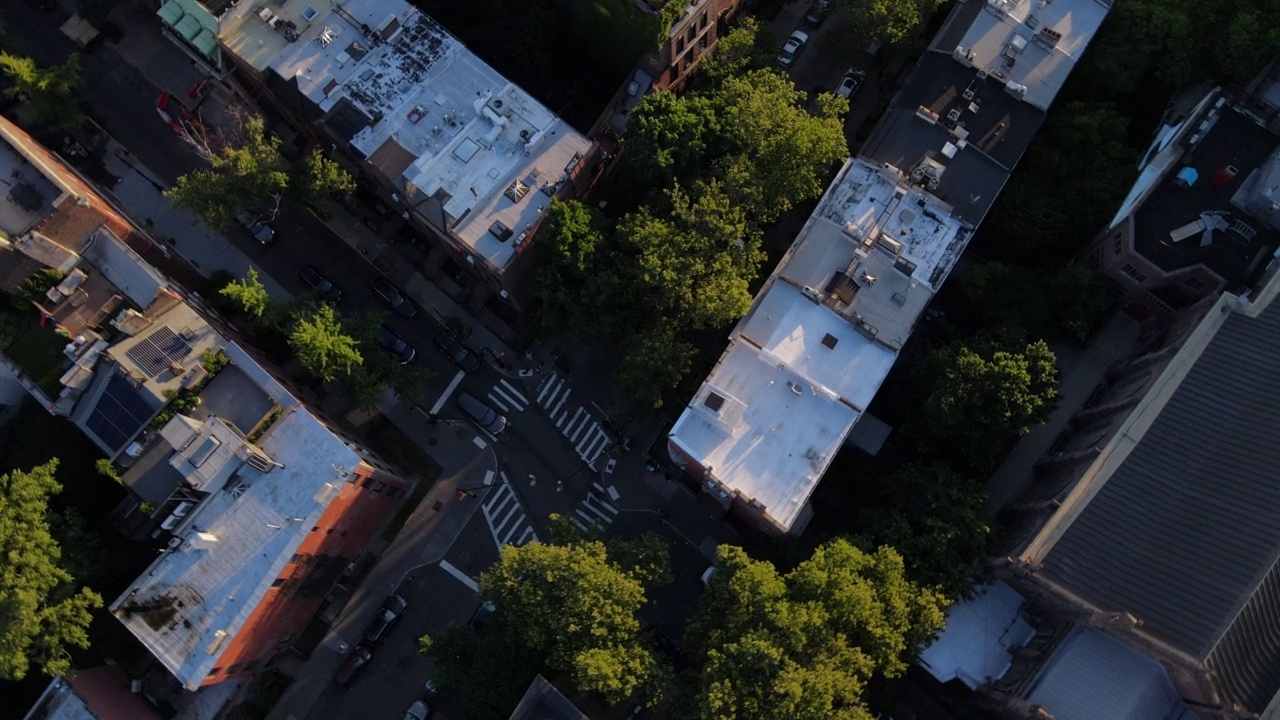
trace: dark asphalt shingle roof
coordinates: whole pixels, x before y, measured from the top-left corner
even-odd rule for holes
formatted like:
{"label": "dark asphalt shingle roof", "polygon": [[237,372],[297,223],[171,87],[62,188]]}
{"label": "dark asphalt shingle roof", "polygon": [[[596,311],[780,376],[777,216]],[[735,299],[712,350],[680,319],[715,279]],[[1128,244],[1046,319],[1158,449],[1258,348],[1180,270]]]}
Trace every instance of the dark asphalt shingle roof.
{"label": "dark asphalt shingle roof", "polygon": [[1044,574],[1100,608],[1131,612],[1143,621],[1142,630],[1214,669],[1225,694],[1255,711],[1261,711],[1280,685],[1280,576],[1275,567],[1280,554],[1280,409],[1280,305],[1274,304],[1254,320],[1238,313],[1227,318],[1138,444],[1044,558]]}

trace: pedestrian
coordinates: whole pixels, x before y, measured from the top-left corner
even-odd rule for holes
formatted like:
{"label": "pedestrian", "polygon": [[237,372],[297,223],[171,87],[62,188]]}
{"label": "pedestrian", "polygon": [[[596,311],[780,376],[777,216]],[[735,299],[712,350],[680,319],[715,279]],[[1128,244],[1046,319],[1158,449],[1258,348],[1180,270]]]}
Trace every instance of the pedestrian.
{"label": "pedestrian", "polygon": [[564,487],[564,484],[562,480],[558,480],[557,483],[556,491],[558,492],[562,492]]}
{"label": "pedestrian", "polygon": [[530,488],[536,486],[536,476],[531,473],[528,476],[529,484]]}

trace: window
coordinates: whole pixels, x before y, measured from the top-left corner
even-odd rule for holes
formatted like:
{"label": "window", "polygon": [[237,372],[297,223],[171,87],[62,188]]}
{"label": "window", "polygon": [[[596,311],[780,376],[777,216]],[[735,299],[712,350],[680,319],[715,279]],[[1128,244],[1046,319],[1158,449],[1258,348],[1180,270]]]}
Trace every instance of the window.
{"label": "window", "polygon": [[1135,282],[1140,284],[1145,282],[1148,278],[1132,264],[1127,264],[1122,267],[1123,273]]}
{"label": "window", "polygon": [[674,53],[678,56],[684,52],[685,46],[685,40],[682,38],[678,38],[676,45],[676,53]]}
{"label": "window", "polygon": [[232,665],[227,668],[227,674],[232,675],[238,673],[243,667],[243,663],[237,663]]}
{"label": "window", "polygon": [[373,491],[377,493],[381,493],[386,487],[386,483],[382,482],[378,482],[373,486]]}
{"label": "window", "polygon": [[688,30],[687,35],[686,33],[687,42],[692,43],[696,36],[696,28],[692,24]]}
{"label": "window", "polygon": [[707,27],[707,13],[704,11],[700,17],[698,23],[698,27],[701,31]]}
{"label": "window", "polygon": [[290,559],[288,563],[296,563],[304,557],[300,554],[293,554]]}
{"label": "window", "polygon": [[714,412],[719,412],[725,401],[724,397],[714,392],[709,392],[703,402],[706,407]]}
{"label": "window", "polygon": [[278,588],[286,582],[286,579],[282,577],[278,577],[273,581],[272,586],[274,588]]}
{"label": "window", "polygon": [[222,669],[221,667],[214,667],[210,672],[210,677],[216,676],[221,673]]}
{"label": "window", "polygon": [[1113,239],[1113,253],[1117,255],[1121,254],[1123,247],[1122,238],[1120,233],[1116,233]]}
{"label": "window", "polygon": [[320,529],[318,525],[315,526],[314,525],[311,531],[312,532],[318,531]]}
{"label": "window", "polygon": [[361,484],[361,488],[368,488],[372,485],[374,481],[371,477],[366,477]]}

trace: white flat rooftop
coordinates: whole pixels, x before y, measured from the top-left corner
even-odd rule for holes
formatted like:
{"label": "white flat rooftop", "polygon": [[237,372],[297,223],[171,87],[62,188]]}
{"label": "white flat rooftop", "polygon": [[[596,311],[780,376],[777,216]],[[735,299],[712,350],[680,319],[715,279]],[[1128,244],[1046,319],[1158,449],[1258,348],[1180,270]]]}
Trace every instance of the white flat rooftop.
{"label": "white flat rooftop", "polygon": [[243,465],[226,489],[209,495],[193,512],[197,517],[177,539],[181,544],[167,551],[114,602],[112,612],[185,687],[194,690],[205,679],[230,641],[234,638],[345,481],[344,473],[354,472],[361,459],[300,405],[287,412],[259,445],[277,464],[267,474]]}
{"label": "white flat rooftop", "polygon": [[[401,181],[407,205],[439,204],[454,236],[495,268],[504,268],[591,144],[588,139],[480,59],[432,19],[401,0],[361,0],[332,7],[324,1],[291,0],[287,5],[294,41],[278,30],[284,10],[271,6],[269,17],[236,7],[234,20],[223,19],[223,37],[230,49],[256,67],[269,68],[285,80],[296,82],[300,92],[326,113],[343,103],[359,119],[350,143],[391,179]],[[303,20],[308,7],[316,10],[312,21]]]}
{"label": "white flat rooftop", "polygon": [[[806,378],[784,366],[772,362],[748,343],[734,340],[675,425],[669,438],[708,469],[710,475],[749,502],[754,501],[764,506],[769,516],[781,525],[789,526],[796,518],[859,414],[854,408],[829,395],[813,392]],[[720,403],[718,412],[707,405]]]}
{"label": "white flat rooftop", "polygon": [[723,489],[755,502],[780,526],[789,528],[852,427],[879,390],[924,308],[962,253],[971,231],[939,199],[911,185],[900,171],[861,160],[848,160],[777,268],[731,336],[730,345],[670,433],[668,441],[701,466]]}
{"label": "white flat rooftop", "polygon": [[977,16],[954,52],[956,58],[1011,84],[1025,88],[1024,100],[1044,110],[1048,108],[1110,9],[1110,1],[1098,0],[987,0],[987,5]]}
{"label": "white flat rooftop", "polygon": [[[865,410],[893,364],[896,353],[862,334],[842,316],[808,298],[797,288],[784,282],[774,282],[766,290],[740,329],[739,336],[756,346],[763,362],[770,366],[786,365],[787,371],[802,378],[808,390],[838,398],[861,410]],[[717,383],[718,367],[706,381],[711,384]]]}

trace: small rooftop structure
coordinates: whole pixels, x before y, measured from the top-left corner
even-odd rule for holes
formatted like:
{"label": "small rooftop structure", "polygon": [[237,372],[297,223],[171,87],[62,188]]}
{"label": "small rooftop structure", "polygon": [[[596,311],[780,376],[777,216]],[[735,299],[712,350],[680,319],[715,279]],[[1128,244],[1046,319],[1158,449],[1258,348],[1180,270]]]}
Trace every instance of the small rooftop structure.
{"label": "small rooftop structure", "polygon": [[1075,627],[1056,649],[1029,687],[1026,698],[1031,705],[1045,708],[1055,720],[1202,720],[1179,697],[1166,671],[1160,664],[1099,629],[1087,627]]}
{"label": "small rooftop structure", "polygon": [[1012,666],[1012,651],[1027,644],[1036,633],[1022,613],[1025,600],[1004,582],[997,581],[977,588],[973,596],[948,608],[946,625],[936,639],[921,652],[919,664],[940,682],[959,681],[974,691],[986,683],[1001,679]]}
{"label": "small rooftop structure", "polygon": [[261,450],[275,461],[261,469],[248,461],[235,468],[225,486],[204,499],[183,532],[171,540],[169,549],[113,603],[111,610],[186,688],[195,690],[210,673],[227,642],[234,638],[332,499],[360,463],[360,457],[307,411],[287,412],[262,443]]}
{"label": "small rooftop structure", "polygon": [[24,716],[24,720],[160,720],[160,715],[139,695],[132,692],[131,679],[123,666],[113,664],[89,669],[78,669],[68,677],[55,677],[29,712]]}
{"label": "small rooftop structure", "polygon": [[509,720],[589,720],[588,716],[583,713],[552,684],[539,674],[534,678],[522,699],[510,716]]}
{"label": "small rooftop structure", "polygon": [[1011,93],[1042,110],[1047,110],[1104,19],[1111,6],[1111,0],[984,0],[969,0],[982,6],[982,11],[977,13],[952,53],[957,61],[985,72],[1005,85]]}
{"label": "small rooftop structure", "polygon": [[956,263],[971,233],[948,207],[899,170],[851,159],[837,176],[790,249],[731,335],[728,348],[673,428],[667,441],[674,459],[688,465],[713,493],[751,506],[784,532],[800,517],[806,501],[850,431],[880,387],[925,306]]}
{"label": "small rooftop structure", "polygon": [[277,93],[293,93],[315,107],[318,115],[397,188],[403,201],[499,271],[507,266],[536,227],[552,197],[562,189],[592,145],[589,140],[473,54],[431,18],[401,0],[367,0],[340,4],[298,2],[277,6],[239,4],[222,15],[220,37],[229,50],[251,66],[279,77]]}

